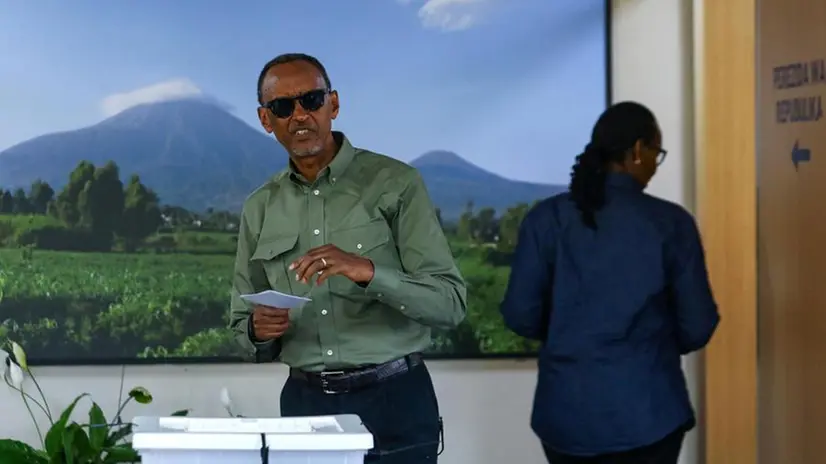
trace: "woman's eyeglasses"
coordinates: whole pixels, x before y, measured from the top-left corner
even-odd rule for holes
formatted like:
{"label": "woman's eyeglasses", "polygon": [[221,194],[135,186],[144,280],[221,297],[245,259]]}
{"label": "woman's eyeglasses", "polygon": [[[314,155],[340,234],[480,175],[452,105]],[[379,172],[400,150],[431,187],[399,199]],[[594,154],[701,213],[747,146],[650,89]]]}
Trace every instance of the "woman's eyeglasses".
{"label": "woman's eyeglasses", "polygon": [[668,153],[668,151],[662,148],[655,148],[653,149],[657,151],[656,159],[656,163],[658,166],[663,163]]}

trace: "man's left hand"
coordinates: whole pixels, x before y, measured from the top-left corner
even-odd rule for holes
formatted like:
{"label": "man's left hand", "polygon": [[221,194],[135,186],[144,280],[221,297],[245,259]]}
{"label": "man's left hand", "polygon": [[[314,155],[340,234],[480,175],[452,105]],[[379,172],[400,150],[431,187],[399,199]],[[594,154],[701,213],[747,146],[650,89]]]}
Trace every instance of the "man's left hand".
{"label": "man's left hand", "polygon": [[305,255],[293,262],[290,266],[290,270],[295,270],[297,280],[307,284],[315,273],[319,276],[315,283],[320,286],[329,276],[341,275],[358,284],[366,284],[372,280],[374,273],[373,263],[369,259],[353,254],[345,252],[334,245],[329,244],[309,250]]}

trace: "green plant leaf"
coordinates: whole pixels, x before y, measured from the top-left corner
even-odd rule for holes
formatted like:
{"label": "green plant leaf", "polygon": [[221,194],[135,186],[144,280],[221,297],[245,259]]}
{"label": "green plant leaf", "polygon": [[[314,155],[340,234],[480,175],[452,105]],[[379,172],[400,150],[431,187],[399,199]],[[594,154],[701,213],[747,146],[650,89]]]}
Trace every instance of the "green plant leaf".
{"label": "green plant leaf", "polygon": [[89,411],[89,430],[88,434],[90,447],[98,454],[101,452],[104,447],[109,431],[109,426],[102,410],[97,403],[93,403]]}
{"label": "green plant leaf", "polygon": [[76,397],[68,407],[62,412],[60,417],[52,426],[46,434],[45,443],[46,452],[50,459],[54,459],[60,452],[64,450],[64,431],[66,428],[72,413],[74,410],[79,400],[88,395],[87,392]]}
{"label": "green plant leaf", "polygon": [[129,463],[136,463],[141,461],[139,454],[128,444],[123,444],[106,450],[107,454],[103,461],[104,464]]}
{"label": "green plant leaf", "polygon": [[190,411],[189,409],[182,409],[184,410],[179,410],[174,412],[169,416],[173,417],[179,417],[188,416],[188,415]]}
{"label": "green plant leaf", "polygon": [[63,433],[63,453],[65,464],[84,464],[90,461],[94,455],[89,444],[89,439],[84,430],[79,424],[72,422],[65,427]]}
{"label": "green plant leaf", "polygon": [[129,397],[133,399],[140,404],[148,404],[152,402],[153,398],[150,392],[146,388],[142,387],[134,387],[129,393]]}
{"label": "green plant leaf", "polygon": [[109,448],[114,447],[119,444],[117,443],[131,434],[133,429],[133,423],[125,423],[110,427],[109,434],[104,443],[104,448]]}
{"label": "green plant leaf", "polygon": [[0,463],[7,464],[48,464],[50,459],[42,452],[23,442],[9,439],[0,439]]}

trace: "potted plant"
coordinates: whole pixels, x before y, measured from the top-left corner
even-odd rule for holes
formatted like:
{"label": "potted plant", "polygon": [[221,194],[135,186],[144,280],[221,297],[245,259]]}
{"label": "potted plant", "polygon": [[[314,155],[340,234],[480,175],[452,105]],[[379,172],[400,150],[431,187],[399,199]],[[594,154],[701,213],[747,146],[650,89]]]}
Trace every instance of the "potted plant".
{"label": "potted plant", "polygon": [[[81,400],[89,396],[87,392],[79,395],[57,416],[53,415],[44,393],[28,365],[25,350],[16,342],[7,342],[10,348],[7,352],[0,349],[0,360],[4,354],[3,379],[10,388],[19,394],[33,422],[40,441],[38,448],[21,441],[9,439],[0,439],[0,464],[107,464],[140,462],[140,456],[132,447],[129,439],[132,433],[133,424],[122,420],[121,413],[131,401],[146,405],[152,402],[152,396],[148,390],[142,387],[133,387],[123,400],[123,388],[124,370],[121,371],[121,387],[118,409],[112,421],[108,420],[99,405],[92,400],[88,413],[88,422],[75,422],[70,418]],[[35,408],[48,419],[49,427],[44,436],[35,413]],[[27,380],[31,381],[37,392],[38,400],[23,388]],[[171,415],[184,416],[188,414],[188,410],[180,410]]]}

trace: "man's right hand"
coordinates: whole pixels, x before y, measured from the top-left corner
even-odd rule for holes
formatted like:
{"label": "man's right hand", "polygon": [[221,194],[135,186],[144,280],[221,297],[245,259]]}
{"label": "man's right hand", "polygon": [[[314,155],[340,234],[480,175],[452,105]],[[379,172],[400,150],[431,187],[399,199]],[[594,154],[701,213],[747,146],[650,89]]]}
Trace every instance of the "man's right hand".
{"label": "man's right hand", "polygon": [[252,318],[253,332],[252,337],[260,341],[265,341],[278,338],[282,336],[289,326],[289,309],[276,308],[264,306],[256,306],[253,311]]}

